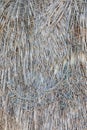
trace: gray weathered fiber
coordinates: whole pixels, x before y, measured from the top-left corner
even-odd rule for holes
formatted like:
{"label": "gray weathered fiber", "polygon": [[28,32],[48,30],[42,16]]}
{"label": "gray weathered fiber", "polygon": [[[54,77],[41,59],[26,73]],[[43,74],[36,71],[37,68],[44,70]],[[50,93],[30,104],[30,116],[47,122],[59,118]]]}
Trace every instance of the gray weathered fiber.
{"label": "gray weathered fiber", "polygon": [[87,130],[87,0],[0,0],[0,130]]}

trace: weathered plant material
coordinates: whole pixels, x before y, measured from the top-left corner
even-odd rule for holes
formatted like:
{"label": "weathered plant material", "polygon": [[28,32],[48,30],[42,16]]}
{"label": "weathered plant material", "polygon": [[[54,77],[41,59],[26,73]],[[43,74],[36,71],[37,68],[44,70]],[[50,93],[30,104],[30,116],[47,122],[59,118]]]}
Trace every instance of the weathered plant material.
{"label": "weathered plant material", "polygon": [[0,130],[87,130],[87,119],[86,115],[87,105],[87,1],[85,0],[0,0]]}

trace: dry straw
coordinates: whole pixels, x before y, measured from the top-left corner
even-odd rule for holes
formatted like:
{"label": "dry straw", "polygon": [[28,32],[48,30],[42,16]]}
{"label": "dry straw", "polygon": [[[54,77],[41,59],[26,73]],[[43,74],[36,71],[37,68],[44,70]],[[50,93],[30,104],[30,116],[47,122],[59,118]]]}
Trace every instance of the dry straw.
{"label": "dry straw", "polygon": [[82,130],[86,130],[86,116],[87,88],[86,90],[87,82],[87,45],[87,0],[0,0],[0,130],[76,130],[74,129]]}

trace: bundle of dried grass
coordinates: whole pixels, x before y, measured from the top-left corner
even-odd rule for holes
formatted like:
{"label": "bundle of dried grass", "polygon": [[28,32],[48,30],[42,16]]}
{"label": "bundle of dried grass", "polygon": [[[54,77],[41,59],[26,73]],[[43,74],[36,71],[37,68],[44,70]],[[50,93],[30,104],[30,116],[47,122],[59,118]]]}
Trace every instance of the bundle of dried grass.
{"label": "bundle of dried grass", "polygon": [[56,130],[60,129],[67,130],[73,130],[77,129],[82,130],[86,130],[86,102],[87,92],[86,88],[87,82],[86,83],[87,77],[87,45],[86,47],[87,39],[87,1],[85,0],[82,1],[78,0],[64,0],[60,1],[56,0],[24,0],[0,0],[0,81],[1,79],[0,86],[0,129],[3,130]]}

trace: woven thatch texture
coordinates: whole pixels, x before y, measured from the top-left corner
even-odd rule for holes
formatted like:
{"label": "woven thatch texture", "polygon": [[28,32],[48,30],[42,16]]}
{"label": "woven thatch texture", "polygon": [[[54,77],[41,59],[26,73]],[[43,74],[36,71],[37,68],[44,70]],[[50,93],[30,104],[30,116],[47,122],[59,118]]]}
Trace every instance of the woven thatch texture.
{"label": "woven thatch texture", "polygon": [[87,58],[87,5],[86,0],[48,0],[0,0],[0,129],[3,130],[61,130],[59,129],[66,130],[75,130],[76,128],[80,130],[86,130],[86,105],[87,91],[86,87],[87,83],[87,62],[86,64]]}

